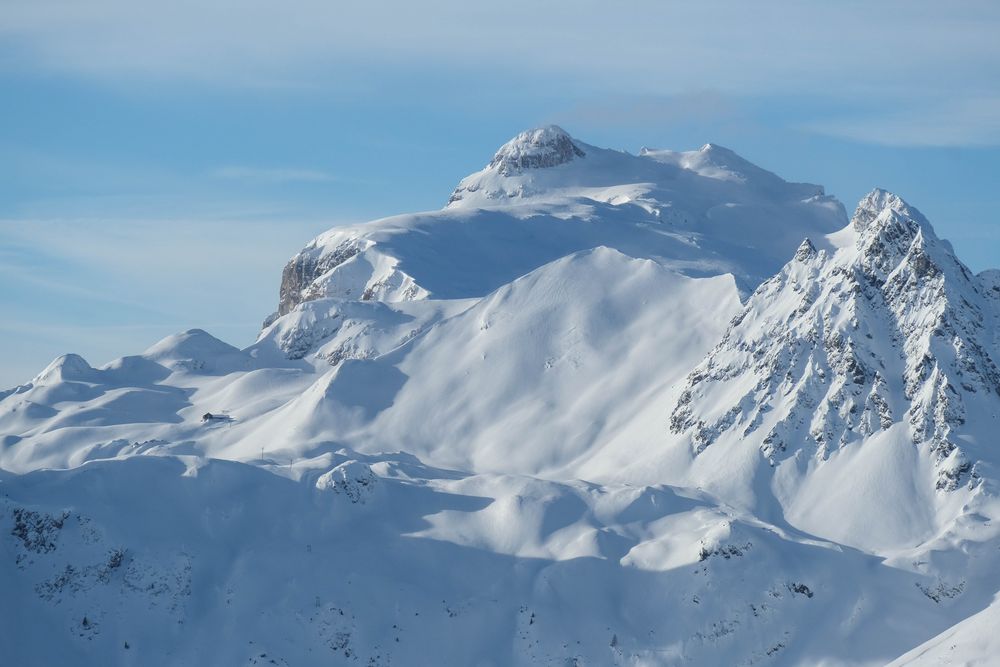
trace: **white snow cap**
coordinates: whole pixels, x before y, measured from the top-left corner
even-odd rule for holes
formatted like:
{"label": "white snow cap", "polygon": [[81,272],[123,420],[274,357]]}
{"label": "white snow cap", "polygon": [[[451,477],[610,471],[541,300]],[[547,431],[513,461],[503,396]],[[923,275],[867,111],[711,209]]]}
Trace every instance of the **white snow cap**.
{"label": "white snow cap", "polygon": [[240,352],[237,348],[222,341],[202,329],[194,328],[180,333],[171,335],[164,338],[146,350],[143,356],[155,360],[200,359],[212,359],[221,355],[227,355]]}
{"label": "white snow cap", "polygon": [[921,213],[896,194],[880,188],[875,188],[860,201],[850,222],[856,231],[863,232],[867,230],[873,221],[880,217],[884,212],[889,216],[893,213],[914,221],[924,228],[929,228],[929,224]]}
{"label": "white snow cap", "polygon": [[36,385],[45,385],[71,381],[91,381],[96,372],[85,359],[79,355],[70,353],[58,357],[54,360],[40,373],[31,382]]}
{"label": "white snow cap", "polygon": [[585,153],[565,130],[554,124],[522,132],[501,147],[490,162],[489,167],[506,176],[520,173],[527,169],[546,168],[563,164],[579,157],[584,157]]}

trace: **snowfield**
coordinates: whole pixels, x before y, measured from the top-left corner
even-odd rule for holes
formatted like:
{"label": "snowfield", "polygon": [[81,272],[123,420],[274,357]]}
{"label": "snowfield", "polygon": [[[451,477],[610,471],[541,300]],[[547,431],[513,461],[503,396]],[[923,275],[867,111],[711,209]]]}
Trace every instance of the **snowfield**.
{"label": "snowfield", "polygon": [[278,305],[255,343],[242,351],[194,328],[97,369],[73,353],[58,358],[28,383],[0,393],[0,663],[16,665],[885,665],[1000,664],[994,631],[1000,582],[1000,537],[996,432],[1000,432],[1000,272],[971,273],[916,208],[894,194],[874,189],[851,216],[819,186],[787,182],[717,145],[686,153],[644,149],[637,155],[593,147],[552,126],[522,133],[500,148],[485,169],[462,180],[443,209],[326,231],[290,260],[281,277]]}

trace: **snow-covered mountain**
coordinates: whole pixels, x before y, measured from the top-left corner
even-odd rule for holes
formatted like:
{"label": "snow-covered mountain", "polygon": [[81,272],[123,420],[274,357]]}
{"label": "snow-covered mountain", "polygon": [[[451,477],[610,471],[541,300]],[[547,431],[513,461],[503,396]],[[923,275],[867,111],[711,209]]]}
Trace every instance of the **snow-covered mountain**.
{"label": "snow-covered mountain", "polygon": [[[861,543],[858,522],[873,523],[863,510],[875,498],[922,498],[918,506],[890,503],[882,508],[884,529],[874,539],[882,546],[925,540],[950,524],[969,499],[980,493],[980,468],[995,458],[993,440],[1000,414],[1000,374],[994,361],[998,357],[996,293],[957,259],[948,243],[938,239],[924,216],[898,197],[877,189],[861,200],[849,228],[831,237],[836,250],[818,250],[807,238],[784,269],[757,289],[712,352],[689,374],[682,395],[671,415],[671,431],[682,435],[707,472],[749,448],[759,450],[758,464],[774,467],[783,508],[803,527],[848,543]],[[867,478],[873,488],[865,488],[867,468],[887,465],[894,474]],[[828,514],[847,508],[837,526],[832,526]],[[725,471],[723,484],[731,484],[731,471]]]}
{"label": "snow-covered mountain", "polygon": [[1000,589],[996,425],[1000,409],[1000,271],[973,275],[912,205],[880,189],[863,198],[852,218],[818,186],[789,183],[716,145],[685,153],[644,149],[637,155],[597,148],[548,127],[522,133],[500,148],[486,168],[461,180],[444,209],[329,230],[308,244],[283,270],[278,307],[253,345],[241,351],[195,328],[97,369],[73,353],[59,358],[30,382],[0,394],[0,587],[9,603],[0,612],[0,656],[14,664],[258,664],[845,665],[924,664],[992,658],[988,628]]}
{"label": "snow-covered mountain", "polygon": [[549,127],[522,133],[500,148],[487,168],[462,180],[444,210],[382,219],[354,227],[336,228],[316,238],[284,268],[276,317],[287,314],[300,302],[326,297],[393,302],[418,299],[479,298],[538,267],[577,251],[605,245],[637,258],[650,258],[683,274],[698,277],[731,273],[748,292],[779,269],[805,235],[820,239],[847,224],[842,205],[816,185],[789,183],[751,164],[727,149],[709,144],[694,152],[643,150],[638,156],[596,147],[571,139],[561,128]]}

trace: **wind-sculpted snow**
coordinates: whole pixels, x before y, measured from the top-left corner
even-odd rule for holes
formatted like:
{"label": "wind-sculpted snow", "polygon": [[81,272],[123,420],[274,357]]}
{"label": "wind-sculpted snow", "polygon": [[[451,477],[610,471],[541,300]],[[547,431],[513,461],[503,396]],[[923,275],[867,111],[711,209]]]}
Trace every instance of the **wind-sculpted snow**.
{"label": "wind-sculpted snow", "polygon": [[1000,270],[972,275],[916,208],[879,189],[862,199],[852,220],[819,186],[789,183],[715,144],[687,152],[642,149],[639,156],[593,147],[552,126],[523,133],[501,148],[483,170],[462,180],[445,209],[330,230],[314,240],[284,268],[279,305],[254,344],[241,351],[195,328],[98,368],[75,354],[62,355],[33,379],[0,396],[0,664],[455,665],[873,665],[996,661],[988,633],[1000,584],[1000,513],[996,435],[1000,429]]}
{"label": "wind-sculpted snow", "polygon": [[[833,659],[849,644],[855,661],[879,665],[946,628],[960,600],[933,601],[920,591],[938,584],[933,576],[891,568],[869,556],[791,534],[726,508],[704,494],[665,487],[598,486],[581,482],[560,483],[508,475],[476,475],[432,468],[403,453],[367,457],[345,450],[326,450],[292,464],[258,467],[232,462],[149,456],[93,463],[71,471],[41,471],[7,481],[0,507],[0,579],[7,602],[0,612],[0,641],[8,664],[143,664],[415,665],[816,664]],[[901,631],[885,633],[885,618],[906,617]]]}

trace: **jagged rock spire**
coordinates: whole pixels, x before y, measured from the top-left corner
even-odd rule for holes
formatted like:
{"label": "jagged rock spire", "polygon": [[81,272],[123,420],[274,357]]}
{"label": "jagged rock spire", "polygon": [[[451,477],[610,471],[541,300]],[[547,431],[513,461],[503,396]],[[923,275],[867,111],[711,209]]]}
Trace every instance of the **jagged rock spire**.
{"label": "jagged rock spire", "polygon": [[901,422],[935,462],[938,489],[952,489],[975,476],[971,463],[957,445],[970,403],[1000,396],[1000,380],[989,322],[997,322],[996,302],[982,294],[981,283],[960,263],[947,243],[938,239],[926,218],[901,198],[883,190],[874,190],[861,201],[851,223],[857,240],[815,263],[818,252],[807,238],[783,270],[756,290],[721,342],[690,375],[669,423],[675,433],[689,432],[695,454],[732,434],[745,441],[755,441],[772,465],[792,449],[809,449],[821,460],[837,449]]}
{"label": "jagged rock spire", "polygon": [[797,261],[803,262],[813,258],[817,255],[817,250],[810,239],[806,238],[795,252],[793,259]]}

